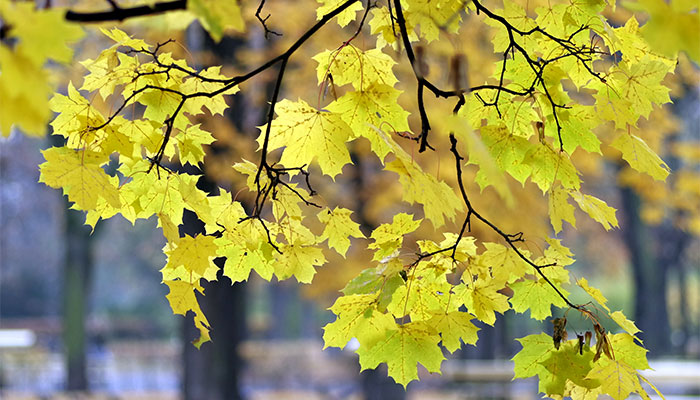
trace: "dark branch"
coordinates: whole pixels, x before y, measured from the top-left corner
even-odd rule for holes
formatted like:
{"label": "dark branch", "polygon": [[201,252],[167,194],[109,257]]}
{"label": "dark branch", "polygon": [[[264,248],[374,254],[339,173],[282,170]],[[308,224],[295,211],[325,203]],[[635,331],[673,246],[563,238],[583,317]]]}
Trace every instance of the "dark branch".
{"label": "dark branch", "polygon": [[565,302],[570,307],[578,310],[582,310],[583,306],[573,304],[545,274],[542,269],[556,265],[552,264],[537,265],[520,251],[515,243],[524,241],[522,231],[515,234],[508,234],[504,232],[487,219],[477,212],[473,207],[469,199],[465,189],[462,177],[462,164],[463,158],[459,153],[457,149],[457,140],[453,134],[450,134],[451,151],[455,159],[456,166],[457,180],[461,195],[464,202],[467,207],[467,215],[455,245],[441,251],[452,249],[453,255],[462,236],[465,230],[465,226],[470,227],[471,223],[469,219],[473,216],[488,226],[495,232],[502,237],[512,250],[525,262],[534,268],[537,273],[548,285],[552,287],[555,291]]}
{"label": "dark branch", "polygon": [[66,11],[65,19],[69,21],[85,23],[95,23],[109,21],[122,21],[131,18],[143,16],[153,15],[176,10],[183,10],[187,8],[187,0],[174,0],[165,2],[158,2],[151,5],[147,5],[125,8],[121,8],[113,1],[110,2],[112,9],[108,11],[94,12],[78,12],[71,10]]}
{"label": "dark branch", "polygon": [[271,15],[269,13],[266,17],[262,18],[260,14],[261,13],[265,3],[265,0],[261,0],[261,1],[256,11],[255,15],[261,24],[264,30],[264,34],[266,39],[269,39],[269,34],[271,34],[277,36],[281,36],[283,35],[275,31],[269,29],[266,23],[268,19],[269,19]]}

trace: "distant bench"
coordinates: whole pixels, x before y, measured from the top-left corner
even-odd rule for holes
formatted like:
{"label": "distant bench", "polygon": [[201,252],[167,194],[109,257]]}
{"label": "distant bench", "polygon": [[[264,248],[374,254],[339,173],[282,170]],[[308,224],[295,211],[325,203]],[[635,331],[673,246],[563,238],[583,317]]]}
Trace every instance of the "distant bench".
{"label": "distant bench", "polygon": [[[513,362],[509,361],[489,360],[445,360],[442,365],[442,375],[446,378],[458,382],[509,382],[514,378]],[[649,362],[652,370],[643,370],[641,374],[655,385],[669,386],[673,385],[687,388],[700,389],[700,362],[696,361],[672,360],[657,360]]]}

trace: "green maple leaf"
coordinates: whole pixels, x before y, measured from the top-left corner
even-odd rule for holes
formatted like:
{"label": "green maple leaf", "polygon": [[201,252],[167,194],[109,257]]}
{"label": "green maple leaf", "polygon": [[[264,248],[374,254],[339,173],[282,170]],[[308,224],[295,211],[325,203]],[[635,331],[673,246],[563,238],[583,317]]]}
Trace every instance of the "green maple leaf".
{"label": "green maple leaf", "polygon": [[436,313],[427,323],[431,326],[435,327],[442,337],[442,344],[451,354],[462,346],[460,340],[467,344],[475,345],[478,339],[477,333],[480,329],[471,322],[475,317],[468,313],[456,311],[448,312]]}
{"label": "green maple leaf", "polygon": [[441,363],[445,359],[438,345],[440,337],[434,329],[425,323],[421,322],[411,322],[387,331],[385,337],[371,346],[360,347],[357,352],[360,357],[360,363],[362,370],[375,368],[381,363],[386,363],[388,367],[388,374],[398,383],[406,387],[410,381],[418,380],[417,369],[417,363],[421,364],[430,372],[439,372]]}
{"label": "green maple leaf", "polygon": [[[487,242],[483,244],[486,250],[475,259],[474,264],[482,265],[491,271],[491,275],[495,281],[503,283],[516,280],[522,277],[532,269],[513,249],[496,243]],[[520,249],[524,256],[529,257],[530,253],[526,250]]]}
{"label": "green maple leaf", "polygon": [[452,296],[450,292],[452,287],[447,281],[445,273],[433,270],[430,263],[420,263],[415,266],[413,271],[407,273],[407,283],[397,288],[392,297],[392,301],[387,308],[397,319],[409,315],[412,321],[422,321],[431,319],[436,312],[457,311],[458,305],[456,301],[450,302]]}
{"label": "green maple leaf", "polygon": [[446,30],[453,33],[457,31],[461,18],[459,11],[465,7],[464,1],[459,0],[415,0],[410,3],[405,13],[405,18],[412,25],[420,25],[420,35],[427,40],[428,43],[438,39],[440,30]]}
{"label": "green maple leaf", "polygon": [[392,258],[386,262],[382,262],[378,267],[365,269],[348,283],[341,291],[344,295],[361,294],[368,294],[380,292],[377,302],[379,311],[385,312],[387,307],[391,302],[394,292],[400,287],[406,284],[398,272],[403,271],[403,266],[401,262],[398,258]]}
{"label": "green maple leaf", "polygon": [[630,101],[633,110],[636,114],[647,118],[652,110],[652,104],[661,105],[670,102],[669,93],[670,89],[661,83],[667,74],[671,71],[673,67],[650,56],[642,58],[639,62],[629,65],[624,62],[619,64],[623,73],[613,75],[612,81],[608,83],[618,90],[621,97]]}
{"label": "green maple leaf", "polygon": [[522,349],[511,359],[515,362],[514,368],[515,378],[526,378],[539,375],[540,379],[545,379],[550,377],[551,373],[544,367],[542,363],[549,358],[550,354],[555,350],[552,337],[544,333],[534,335],[530,335],[522,338],[516,339],[522,345]]}
{"label": "green maple leaf", "polygon": [[[278,116],[272,123],[272,129],[270,134],[268,151],[283,147],[286,147],[279,162],[288,167],[299,167],[303,165],[309,165],[313,160],[317,161],[322,171],[329,176],[334,177],[341,172],[343,166],[351,162],[345,143],[351,136],[352,132],[349,126],[344,122],[339,114],[335,113],[318,111],[302,100],[294,102],[285,99],[276,104],[276,111]],[[257,140],[262,147],[263,134]]]}
{"label": "green maple leaf", "polygon": [[[529,309],[532,317],[537,320],[543,320],[551,315],[551,308],[553,305],[557,307],[566,307],[566,302],[543,280],[536,280],[526,279],[509,285],[514,292],[510,300],[514,311],[522,313]],[[560,288],[559,290],[567,297],[568,292]]]}
{"label": "green maple leaf", "polygon": [[[642,33],[647,42],[657,51],[669,56],[673,56],[680,51],[685,51],[696,63],[700,61],[700,16],[697,11],[700,7],[696,1],[675,0],[668,2],[657,0],[642,0],[637,3],[651,16],[642,29]],[[634,8],[636,4],[626,4],[627,7]]]}
{"label": "green maple leaf", "polygon": [[631,335],[635,335],[636,333],[640,332],[639,328],[635,325],[633,321],[629,320],[621,311],[616,311],[611,313],[610,312],[610,317],[622,328]]}
{"label": "green maple leaf", "polygon": [[487,186],[493,186],[510,207],[514,202],[513,196],[510,190],[505,176],[501,171],[495,160],[482,140],[471,127],[464,114],[467,107],[463,106],[458,115],[451,115],[447,121],[447,125],[459,142],[466,146],[466,150],[467,164],[479,165],[479,170],[475,179],[482,192]]}
{"label": "green maple leaf", "polygon": [[549,352],[547,358],[541,362],[544,367],[549,373],[547,380],[540,379],[540,390],[550,396],[555,395],[564,395],[566,392],[567,381],[571,381],[573,384],[591,389],[600,386],[600,382],[598,380],[588,376],[592,368],[592,362],[594,355],[589,346],[584,348],[582,355],[579,349],[578,341],[574,340],[570,340],[561,345],[559,349]]}
{"label": "green maple leaf", "polygon": [[[573,154],[576,149],[580,147],[588,152],[602,154],[600,150],[600,141],[593,131],[597,126],[599,119],[592,107],[582,106],[574,104],[570,108],[557,111],[558,118],[560,119],[563,148],[568,154]],[[557,137],[556,123],[550,118],[551,114],[548,118],[549,123],[545,124],[545,135],[552,137]]]}

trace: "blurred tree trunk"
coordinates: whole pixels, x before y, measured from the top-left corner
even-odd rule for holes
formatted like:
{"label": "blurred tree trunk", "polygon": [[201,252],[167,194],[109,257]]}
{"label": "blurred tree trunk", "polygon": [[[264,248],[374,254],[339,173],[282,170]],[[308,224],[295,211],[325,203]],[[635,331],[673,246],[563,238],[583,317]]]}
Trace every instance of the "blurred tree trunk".
{"label": "blurred tree trunk", "polygon": [[[398,400],[402,400],[406,398],[406,390],[387,375],[387,369],[385,365],[380,365],[379,367],[363,371],[360,375],[363,395],[365,400],[382,400],[387,399]],[[365,196],[370,192],[366,187],[363,171],[365,167],[362,159],[351,149],[351,160],[354,165],[354,174],[352,182],[356,205],[355,210],[355,214],[359,220],[360,228],[365,235],[369,237],[371,233],[377,226],[367,217],[365,208],[366,200]]]}
{"label": "blurred tree trunk", "polygon": [[670,327],[668,315],[667,293],[668,261],[658,257],[656,249],[660,243],[655,243],[651,230],[642,220],[640,216],[641,198],[630,188],[626,187],[621,189],[622,203],[622,213],[624,217],[623,237],[630,256],[634,286],[634,321],[642,332],[640,336],[646,347],[650,349],[650,356],[656,357],[668,354],[671,348],[670,333]]}
{"label": "blurred tree trunk", "polygon": [[[199,350],[189,342],[198,337],[199,333],[192,320],[192,315],[188,315],[184,325],[184,343],[183,356],[184,360],[183,395],[184,400],[234,400],[243,399],[240,389],[240,377],[243,365],[243,361],[239,353],[239,346],[246,336],[245,285],[238,283],[232,285],[230,279],[222,275],[220,270],[217,276],[218,280],[210,282],[202,281],[205,296],[198,296],[199,303],[211,326],[211,342],[203,344]],[[186,210],[181,233],[193,236],[204,231],[203,226],[194,213]],[[219,258],[214,261],[219,267],[223,267],[224,259]]]}
{"label": "blurred tree trunk", "polygon": [[88,390],[86,349],[87,345],[86,320],[90,295],[91,278],[93,267],[93,242],[91,238],[91,227],[84,225],[84,216],[77,211],[68,209],[69,205],[66,200],[65,223],[65,251],[63,271],[63,340],[65,351],[65,362],[67,374],[66,389],[70,391],[83,391]]}
{"label": "blurred tree trunk", "polygon": [[[243,360],[239,351],[240,345],[247,336],[246,317],[246,286],[244,282],[233,283],[219,270],[216,281],[208,282],[202,281],[205,296],[198,296],[199,303],[210,324],[211,342],[203,344],[199,350],[189,342],[198,337],[199,333],[194,326],[191,315],[186,319],[183,330],[185,338],[183,352],[184,366],[182,388],[182,396],[184,400],[236,400],[244,398],[240,391],[240,378],[243,367]],[[217,56],[221,65],[231,64],[236,51],[242,48],[245,42],[224,38],[221,43],[216,44],[198,27],[190,27],[187,37],[190,50],[195,51],[209,50]],[[245,116],[248,112],[245,99],[240,95],[234,97],[227,113],[238,130],[244,132],[253,126],[245,127],[241,116]],[[186,210],[180,232],[191,236],[204,233],[204,226],[194,213]],[[200,179],[197,186],[203,191],[213,194],[218,191],[216,183],[204,172],[204,177]],[[214,261],[221,269],[226,261],[223,257]],[[226,150],[220,147],[213,147],[213,153]],[[197,64],[196,68],[205,67]]]}
{"label": "blurred tree trunk", "polygon": [[[87,373],[87,338],[86,323],[89,303],[91,296],[91,280],[94,267],[94,233],[90,227],[84,224],[84,214],[75,210],[71,210],[67,198],[63,195],[63,200],[65,204],[64,223],[64,232],[65,250],[63,262],[62,303],[62,335],[64,350],[66,374],[66,391],[85,391],[89,389]],[[49,143],[53,146],[61,146],[65,144],[65,139],[58,136],[49,136]]]}

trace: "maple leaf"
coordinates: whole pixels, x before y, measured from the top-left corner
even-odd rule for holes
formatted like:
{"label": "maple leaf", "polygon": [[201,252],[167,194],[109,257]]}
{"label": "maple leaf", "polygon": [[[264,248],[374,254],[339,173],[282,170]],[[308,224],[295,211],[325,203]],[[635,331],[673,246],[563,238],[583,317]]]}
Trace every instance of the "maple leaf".
{"label": "maple leaf", "polygon": [[531,167],[531,172],[530,179],[545,193],[550,189],[555,181],[559,180],[562,186],[569,189],[578,189],[580,186],[580,180],[576,169],[566,154],[558,152],[545,144],[536,146],[528,151],[523,162]]}
{"label": "maple leaf", "polygon": [[[337,15],[337,22],[342,28],[355,20],[357,11],[362,10],[363,6],[361,2],[356,2]],[[316,1],[321,4],[316,9],[317,19],[321,19],[325,15],[339,7],[345,0],[318,0]]]}
{"label": "maple leaf", "polygon": [[388,128],[395,132],[401,132],[410,130],[407,120],[409,113],[400,106],[397,101],[401,92],[387,85],[381,84],[373,84],[363,90],[349,92],[326,107],[329,111],[339,114],[352,130],[352,138],[364,137],[369,140],[373,150],[378,157],[383,162],[386,155],[394,149],[395,143],[379,131],[379,127]]}
{"label": "maple leaf", "polygon": [[215,225],[220,224],[226,228],[221,237],[214,240],[218,248],[217,254],[227,257],[223,273],[234,282],[248,280],[251,270],[255,270],[262,278],[269,281],[275,270],[275,258],[273,254],[275,250],[267,240],[267,235],[260,221],[254,219],[240,220],[247,215],[239,202],[233,203],[229,202],[229,206],[214,206]]}
{"label": "maple leaf", "polygon": [[426,39],[428,43],[438,39],[439,33],[441,29],[445,29],[450,32],[456,32],[462,17],[459,12],[465,5],[463,1],[459,0],[415,0],[409,4],[405,17],[412,25],[420,25],[420,36]]}
{"label": "maple leaf", "polygon": [[184,131],[179,133],[174,137],[179,151],[179,158],[182,163],[189,163],[193,165],[196,165],[204,160],[205,153],[202,146],[210,144],[215,141],[211,133],[200,128],[200,124],[191,125]]}
{"label": "maple leaf", "polygon": [[130,47],[134,49],[141,49],[148,50],[152,47],[144,41],[140,39],[136,39],[132,38],[132,36],[117,28],[108,29],[100,28],[100,31],[106,36],[113,40],[117,44],[114,46],[123,46]]}
{"label": "maple leaf", "polygon": [[558,234],[562,229],[562,222],[567,221],[574,227],[576,227],[576,221],[574,213],[574,207],[568,203],[569,193],[568,191],[555,186],[549,192],[549,212],[550,220],[556,234]]}
{"label": "maple leaf", "polygon": [[601,386],[598,380],[588,376],[592,368],[593,353],[588,346],[582,351],[580,351],[577,341],[571,340],[566,342],[558,349],[548,352],[548,357],[541,361],[542,366],[547,370],[548,374],[546,379],[540,378],[540,390],[548,395],[563,395],[566,391],[566,384],[568,380],[576,385],[591,388]]}
{"label": "maple leaf", "polygon": [[[213,263],[213,259],[217,257],[217,247],[214,242],[215,238],[213,236],[197,235],[193,237],[187,235],[173,242],[169,242],[170,250],[166,250],[166,253],[169,257],[168,262],[163,270],[176,269],[180,266],[183,266],[186,274],[190,274],[196,278],[203,277],[209,281],[216,280],[216,273],[219,268]],[[190,281],[193,279],[182,279]]]}
{"label": "maple leaf", "polygon": [[388,330],[385,337],[376,342],[373,346],[360,347],[357,352],[360,357],[360,363],[362,370],[375,368],[381,363],[385,362],[388,367],[389,375],[398,383],[406,387],[410,381],[418,380],[417,369],[417,363],[421,364],[430,372],[439,372],[441,363],[445,359],[438,345],[440,337],[434,329],[424,322],[411,322],[404,325],[397,326],[393,329]]}
{"label": "maple leaf", "polygon": [[[543,320],[551,315],[551,306],[563,307],[567,306],[566,302],[543,280],[537,279],[538,280],[526,279],[524,280],[512,283],[508,286],[515,292],[510,300],[514,311],[522,313],[529,309],[532,317],[537,320]],[[568,297],[568,292],[560,287],[559,289],[564,295]]]}
{"label": "maple leaf", "polygon": [[541,363],[548,359],[551,353],[555,351],[555,347],[553,346],[552,337],[544,333],[540,333],[516,339],[523,347],[512,359],[515,364],[514,368],[515,378],[527,378],[532,376],[539,375],[541,379],[551,374]]}
{"label": "maple leaf", "polygon": [[475,317],[468,313],[456,311],[449,312],[437,313],[426,323],[432,326],[441,334],[442,340],[442,345],[451,353],[460,348],[461,344],[460,340],[467,344],[475,345],[478,339],[477,331],[481,330],[471,322]]}
{"label": "maple leaf", "polygon": [[412,204],[416,202],[422,204],[426,219],[431,221],[435,228],[443,226],[446,220],[452,220],[458,210],[462,208],[462,203],[452,188],[443,181],[438,180],[434,175],[425,172],[400,146],[396,145],[394,149],[395,160],[387,164],[385,169],[399,174],[399,181],[403,187],[403,200]]}
{"label": "maple leaf", "polygon": [[[48,106],[47,96],[51,93],[51,88],[48,82],[48,74],[39,66],[32,63],[24,54],[10,51],[6,46],[0,46],[0,66],[2,70],[0,77],[0,121],[0,131],[3,136],[9,136],[13,125],[20,127],[28,134],[35,135],[45,135],[47,124],[51,116]],[[27,79],[28,75],[32,79]]]}
{"label": "maple leaf", "polygon": [[[671,57],[675,56],[678,51],[685,51],[697,63],[700,59],[700,16],[697,11],[699,7],[696,1],[682,1],[676,0],[667,2],[656,0],[642,0],[637,3],[651,16],[642,29],[643,38],[657,51]],[[634,6],[625,4],[632,9]]]}
{"label": "maple leaf", "polygon": [[392,301],[387,308],[397,319],[409,315],[412,321],[422,321],[431,319],[436,312],[456,311],[459,305],[457,301],[450,302],[452,296],[451,291],[452,287],[446,279],[445,273],[431,269],[431,263],[422,262],[415,266],[413,270],[407,274],[407,283],[397,288],[392,297]]}
{"label": "maple leaf", "polygon": [[396,63],[393,58],[385,54],[378,48],[363,51],[351,45],[347,45],[338,50],[327,50],[313,57],[319,64],[317,68],[317,76],[319,84],[325,81],[328,75],[332,75],[334,84],[341,85],[351,83],[357,91],[369,87],[375,83],[393,87],[398,81],[391,69]]}
{"label": "maple leaf", "polygon": [[501,170],[507,172],[515,179],[524,184],[525,180],[530,176],[532,168],[530,165],[524,162],[525,157],[535,146],[522,137],[510,134],[504,126],[487,126],[481,128],[480,132],[483,141],[489,150],[492,156]]}
{"label": "maple leaf", "polygon": [[41,175],[38,181],[54,188],[62,188],[70,201],[75,202],[75,206],[79,209],[86,210],[94,209],[97,205],[100,198],[105,199],[112,207],[119,208],[121,204],[118,189],[118,179],[107,175],[101,167],[107,160],[100,154],[86,150],[82,151],[70,149],[65,147],[54,147],[41,152],[47,161],[39,166]]}
{"label": "maple leaf", "polygon": [[510,308],[507,297],[499,292],[504,287],[497,282],[478,279],[470,285],[462,284],[455,287],[454,292],[454,296],[462,301],[468,311],[475,315],[477,319],[489,325],[493,325],[496,319],[495,312],[503,313]]}
{"label": "maple leaf", "polygon": [[609,395],[615,400],[623,400],[628,398],[631,393],[636,391],[645,392],[639,382],[636,370],[623,361],[613,360],[603,358],[596,363],[587,376],[587,378],[598,380],[601,384],[601,388],[602,392]]}
{"label": "maple leaf", "polygon": [[97,90],[101,97],[104,99],[116,92],[117,86],[128,83],[136,78],[139,65],[138,58],[127,55],[117,51],[118,44],[101,52],[95,60],[89,59],[79,62],[90,72],[84,77],[83,84],[80,89],[90,91]]}
{"label": "maple leaf", "polygon": [[[503,284],[516,280],[524,276],[532,268],[512,249],[496,243],[487,242],[482,245],[487,249],[477,257],[473,264],[481,265],[489,269],[494,281]],[[524,256],[529,257],[530,253],[527,250],[519,249]]]}
{"label": "maple leaf", "polygon": [[575,283],[583,289],[607,311],[611,312],[606,304],[607,300],[600,290],[596,288],[589,286],[586,278],[581,278]]}
{"label": "maple leaf", "polygon": [[610,317],[622,328],[631,335],[635,335],[636,333],[640,331],[634,323],[634,322],[630,320],[620,311],[617,311],[610,313]]}
{"label": "maple leaf", "polygon": [[615,209],[609,206],[603,201],[591,195],[585,195],[577,191],[571,192],[571,196],[578,204],[582,211],[586,212],[593,219],[601,224],[606,230],[610,230],[613,227],[618,227],[618,222],[615,213]]}
{"label": "maple leaf", "polygon": [[164,281],[171,291],[166,296],[174,313],[185,316],[189,310],[195,313],[194,320],[195,326],[200,330],[200,337],[192,343],[199,349],[202,344],[210,340],[209,329],[209,324],[199,305],[195,295],[195,290],[203,294],[203,288],[196,282],[192,283],[180,280]]}
{"label": "maple leaf", "polygon": [[66,21],[64,17],[64,13],[61,9],[47,8],[39,10],[31,3],[2,2],[0,10],[5,24],[9,27],[9,36],[15,36],[19,38],[16,51],[20,52],[30,59],[33,64],[40,66],[49,58],[58,62],[67,63],[71,61],[73,54],[73,49],[67,44],[77,41],[85,35],[80,26]]}
{"label": "maple leaf", "polygon": [[403,236],[416,230],[420,224],[422,220],[413,220],[412,215],[404,213],[399,213],[395,215],[391,224],[383,224],[378,227],[372,232],[371,237],[374,241],[367,248],[376,250],[373,259],[378,261],[392,254],[401,248],[403,241]]}
{"label": "maple leaf", "polygon": [[364,236],[359,229],[360,225],[353,221],[350,217],[353,211],[346,209],[337,207],[332,210],[328,209],[326,213],[322,212],[317,214],[319,221],[325,224],[324,232],[319,238],[320,241],[327,239],[329,247],[334,248],[340,254],[345,256],[350,245],[349,237],[364,238]]}
{"label": "maple leaf", "polygon": [[446,123],[449,128],[454,134],[458,141],[466,146],[467,164],[479,165],[479,170],[476,176],[475,181],[479,186],[482,192],[487,186],[493,186],[509,207],[514,204],[514,198],[508,186],[505,175],[501,173],[501,171],[495,160],[482,140],[471,127],[469,123],[464,116],[466,106],[463,106],[459,114],[454,114],[450,116]]}
{"label": "maple leaf", "polygon": [[640,138],[632,134],[620,133],[617,137],[610,145],[622,152],[622,158],[629,163],[629,165],[637,171],[646,173],[657,180],[664,181],[669,174],[669,168],[663,160]]}
{"label": "maple leaf", "polygon": [[355,294],[339,297],[330,309],[337,317],[335,321],[328,324],[324,327],[324,338],[325,347],[344,347],[351,338],[356,337],[361,347],[370,348],[385,337],[386,332],[395,328],[396,324],[394,318],[389,314],[382,313],[376,309],[378,298],[377,294]]}
{"label": "maple leaf", "polygon": [[277,261],[274,265],[275,273],[281,280],[294,276],[298,282],[310,284],[316,272],[314,266],[319,266],[324,264],[326,260],[321,249],[312,245],[303,243],[296,242],[289,245],[282,246],[279,250],[283,253],[277,257]]}
{"label": "maple leaf", "polygon": [[[276,104],[277,119],[273,120],[269,141],[269,150],[286,147],[279,162],[289,167],[296,167],[309,164],[316,159],[322,171],[333,178],[340,173],[344,165],[350,163],[350,157],[345,143],[351,136],[352,132],[350,128],[337,113],[318,111],[302,100],[295,102],[283,100]],[[264,139],[263,134],[257,139],[261,146]]]}
{"label": "maple leaf", "polygon": [[403,279],[400,274],[404,267],[398,258],[392,258],[386,262],[383,262],[378,266],[374,268],[368,268],[364,270],[349,282],[341,291],[344,295],[380,293],[377,302],[379,311],[385,312],[387,307],[392,301],[393,295],[397,289],[405,284]]}
{"label": "maple leaf", "polygon": [[245,23],[242,16],[238,0],[219,1],[215,0],[192,0],[187,3],[187,9],[197,16],[201,24],[209,33],[213,39],[217,42],[221,40],[225,31],[231,29],[238,31],[245,31]]}

